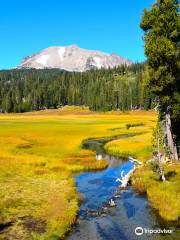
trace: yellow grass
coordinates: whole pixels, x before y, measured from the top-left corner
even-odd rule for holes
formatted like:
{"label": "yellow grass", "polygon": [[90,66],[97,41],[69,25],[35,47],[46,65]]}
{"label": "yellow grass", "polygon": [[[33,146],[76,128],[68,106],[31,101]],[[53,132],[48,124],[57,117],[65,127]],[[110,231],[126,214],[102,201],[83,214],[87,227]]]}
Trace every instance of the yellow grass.
{"label": "yellow grass", "polygon": [[[95,137],[100,137],[134,133],[143,134],[126,139],[114,141],[108,145],[111,147],[117,146],[117,154],[126,153],[144,159],[149,154],[150,138],[151,133],[156,121],[156,113],[152,112],[140,112],[122,113],[118,112],[100,113],[91,112],[86,108],[81,109],[77,107],[67,107],[60,110],[47,110],[38,112],[19,114],[1,114],[0,117],[0,216],[0,224],[11,223],[13,224],[6,230],[2,236],[11,239],[19,238],[20,239],[57,239],[66,233],[75,220],[78,209],[78,199],[74,181],[71,175],[76,171],[99,169],[105,168],[107,164],[106,160],[95,161],[95,153],[81,149],[81,144],[84,139]],[[127,129],[125,124],[137,124],[142,122],[144,126],[131,127]],[[111,148],[106,149],[111,152]]]}
{"label": "yellow grass", "polygon": [[113,155],[117,156],[128,157],[130,156],[138,159],[142,161],[148,160],[152,155],[152,143],[151,145],[152,139],[152,131],[154,126],[154,122],[147,122],[145,126],[141,127],[137,127],[131,130],[130,128],[129,133],[134,133],[138,134],[134,136],[133,137],[115,140],[108,143],[105,146],[106,151]]}
{"label": "yellow grass", "polygon": [[180,216],[180,203],[179,205],[180,199],[180,163],[175,163],[171,164],[164,164],[165,172],[165,176],[167,181],[165,182],[160,181],[159,176],[152,168],[151,164],[145,164],[143,167],[136,169],[135,173],[133,174],[132,181],[133,186],[138,192],[147,193],[148,198],[153,208],[156,209],[161,217],[169,221],[177,221]]}

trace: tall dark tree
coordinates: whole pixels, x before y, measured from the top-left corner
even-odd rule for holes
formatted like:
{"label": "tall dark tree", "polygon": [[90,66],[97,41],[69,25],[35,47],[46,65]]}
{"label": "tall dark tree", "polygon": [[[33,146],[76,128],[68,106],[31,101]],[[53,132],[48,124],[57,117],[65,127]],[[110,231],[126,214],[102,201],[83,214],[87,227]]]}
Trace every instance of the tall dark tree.
{"label": "tall dark tree", "polygon": [[168,147],[169,147],[172,154],[172,158],[178,159],[177,154],[175,143],[175,134],[176,136],[176,143],[179,138],[180,124],[180,79],[178,74],[179,72],[179,51],[180,29],[179,0],[157,0],[157,1],[148,12],[145,8],[141,23],[141,27],[145,33],[144,42],[145,40],[145,52],[148,58],[148,62],[150,78],[150,84],[152,91],[156,94],[160,110],[160,116],[165,122],[167,136],[166,138]]}

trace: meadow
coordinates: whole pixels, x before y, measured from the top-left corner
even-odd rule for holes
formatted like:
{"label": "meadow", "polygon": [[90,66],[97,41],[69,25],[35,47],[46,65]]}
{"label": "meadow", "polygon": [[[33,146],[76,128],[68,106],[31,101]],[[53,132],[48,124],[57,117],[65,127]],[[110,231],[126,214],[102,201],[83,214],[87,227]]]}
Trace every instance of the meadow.
{"label": "meadow", "polygon": [[107,167],[108,163],[104,160],[96,160],[95,153],[87,150],[83,150],[81,145],[83,140],[88,138],[121,135],[133,133],[136,135],[126,139],[117,140],[107,143],[106,147],[107,151],[115,155],[121,155],[126,157],[130,155],[138,158],[143,161],[151,156],[152,148],[151,150],[152,131],[156,124],[157,114],[154,112],[137,111],[124,113],[120,112],[97,113],[89,111],[89,108],[70,107],[66,107],[62,109],[40,111],[31,113],[15,114],[1,114],[0,118],[0,223],[1,230],[0,238],[5,239],[57,239],[61,238],[70,230],[71,226],[76,220],[78,209],[79,200],[73,176],[74,172],[103,169]]}
{"label": "meadow", "polygon": [[172,222],[172,224],[179,225],[180,213],[180,164],[176,161],[169,163],[164,163],[163,165],[166,179],[165,183],[161,181],[153,162],[146,163],[146,164],[139,168],[137,168],[132,177],[132,185],[134,189],[143,194],[147,194],[148,199],[152,208],[155,209],[161,218],[166,221]]}

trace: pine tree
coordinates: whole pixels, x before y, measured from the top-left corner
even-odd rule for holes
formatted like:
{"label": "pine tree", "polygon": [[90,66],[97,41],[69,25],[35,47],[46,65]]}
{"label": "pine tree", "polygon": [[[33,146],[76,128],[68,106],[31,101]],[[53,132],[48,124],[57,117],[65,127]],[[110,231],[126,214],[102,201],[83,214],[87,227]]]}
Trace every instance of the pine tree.
{"label": "pine tree", "polygon": [[180,80],[178,74],[179,71],[178,66],[179,49],[180,33],[180,20],[178,0],[157,0],[157,1],[148,12],[145,8],[141,23],[141,27],[145,33],[144,42],[145,40],[145,52],[148,58],[148,62],[150,78],[150,85],[152,90],[157,96],[158,102],[159,100],[161,118],[164,119],[166,118],[166,129],[173,129],[174,132],[171,131],[171,136],[166,136],[169,141],[168,145],[171,149],[173,157],[177,159],[176,149],[174,144],[171,144],[174,142],[173,138],[173,134],[179,135],[173,124],[169,128],[168,124],[175,123],[179,122],[178,115],[180,115],[180,109],[177,109],[177,105],[179,104],[179,88]]}

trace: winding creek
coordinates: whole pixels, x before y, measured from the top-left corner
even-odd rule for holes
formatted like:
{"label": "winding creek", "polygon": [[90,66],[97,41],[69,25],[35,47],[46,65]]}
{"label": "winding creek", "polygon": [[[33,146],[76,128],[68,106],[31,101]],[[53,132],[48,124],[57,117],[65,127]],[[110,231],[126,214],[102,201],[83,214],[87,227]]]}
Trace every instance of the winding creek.
{"label": "winding creek", "polygon": [[[81,173],[79,175],[75,176],[77,185],[78,191],[83,194],[84,199],[81,205],[77,223],[73,228],[68,240],[124,240],[147,239],[178,239],[176,233],[163,235],[157,234],[143,234],[140,236],[135,235],[135,228],[139,226],[143,228],[152,229],[166,228],[170,230],[170,226],[165,226],[149,206],[146,196],[139,195],[129,186],[125,191],[119,188],[120,183],[115,180],[121,176],[121,172],[127,173],[134,168],[134,163],[128,160],[123,160],[120,158],[108,155],[103,148],[104,144],[112,139],[110,138],[87,140],[82,147],[96,151],[97,158],[103,158],[108,160],[109,164],[108,168],[102,171]],[[108,206],[111,199],[115,202],[116,206],[112,207]]]}

